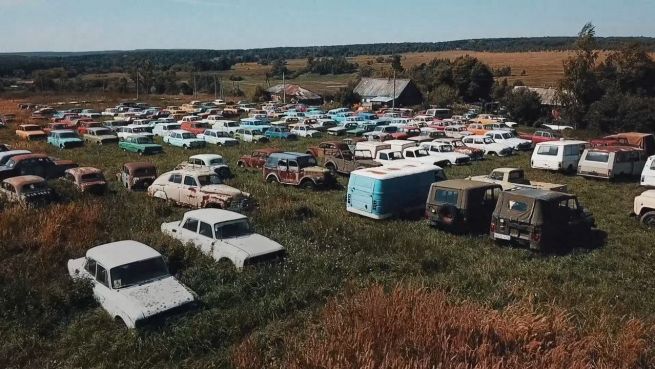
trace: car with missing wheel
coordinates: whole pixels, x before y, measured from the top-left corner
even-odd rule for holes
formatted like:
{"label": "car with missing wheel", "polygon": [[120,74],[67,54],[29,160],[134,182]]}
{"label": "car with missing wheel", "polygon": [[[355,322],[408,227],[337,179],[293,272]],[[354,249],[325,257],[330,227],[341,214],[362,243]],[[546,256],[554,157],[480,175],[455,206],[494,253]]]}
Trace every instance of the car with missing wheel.
{"label": "car with missing wheel", "polygon": [[124,164],[120,171],[116,175],[119,182],[130,191],[138,189],[145,190],[157,179],[157,170],[154,164],[147,162],[130,162]]}
{"label": "car with missing wheel", "polygon": [[269,156],[263,168],[263,174],[264,178],[267,183],[278,183],[288,185],[297,186],[307,189],[313,189],[330,187],[336,185],[336,179],[328,169],[319,166],[314,156],[308,154],[292,152],[285,152],[281,153],[274,153]]}
{"label": "car with missing wheel", "polygon": [[245,215],[220,209],[201,209],[186,212],[182,220],[162,224],[161,229],[163,233],[176,239],[186,245],[192,245],[221,264],[226,263],[239,269],[251,265],[280,260],[284,258],[286,254],[285,248],[278,243],[255,232],[253,226]]}
{"label": "car with missing wheel", "polygon": [[501,186],[497,184],[459,179],[436,182],[432,184],[427,200],[425,215],[431,225],[454,232],[472,232],[485,231],[489,229],[492,213],[494,212],[499,195],[503,190]]}
{"label": "car with missing wheel", "polygon": [[175,170],[162,174],[149,186],[147,191],[150,196],[183,206],[194,208],[216,208],[243,211],[249,210],[253,205],[250,194],[224,184],[220,176],[208,169],[188,169]]}
{"label": "car with missing wheel", "polygon": [[156,322],[171,315],[183,312],[195,305],[197,295],[171,275],[161,254],[152,248],[140,242],[128,240],[111,243],[94,247],[87,251],[85,257],[69,260],[67,264],[68,273],[74,279],[91,281],[94,297],[108,314],[117,322],[131,328],[140,328]]}

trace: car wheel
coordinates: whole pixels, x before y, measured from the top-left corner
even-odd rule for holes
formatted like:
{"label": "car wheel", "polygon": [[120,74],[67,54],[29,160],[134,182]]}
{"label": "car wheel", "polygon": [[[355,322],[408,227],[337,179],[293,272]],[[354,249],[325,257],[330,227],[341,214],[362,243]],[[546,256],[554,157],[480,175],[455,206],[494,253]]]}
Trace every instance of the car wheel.
{"label": "car wheel", "polygon": [[127,325],[125,321],[119,316],[116,316],[114,319],[115,326],[119,329],[127,329]]}
{"label": "car wheel", "polygon": [[140,150],[138,151],[137,152],[139,156],[143,156],[144,154],[144,152]]}
{"label": "car wheel", "polygon": [[302,182],[301,181],[300,187],[307,190],[314,190],[316,186],[314,182],[311,180],[306,180]]}
{"label": "car wheel", "polygon": [[494,157],[498,155],[497,154],[496,152],[488,152],[487,154],[490,156]]}
{"label": "car wheel", "polygon": [[187,145],[183,145],[183,149],[186,150],[190,149],[189,148]]}
{"label": "car wheel", "polygon": [[329,170],[331,174],[331,175],[336,176],[337,172],[335,165],[331,163],[329,163],[325,165],[325,168]]}
{"label": "car wheel", "polygon": [[642,215],[642,216],[640,220],[643,225],[648,228],[651,229],[655,228],[655,211],[651,211]]}
{"label": "car wheel", "polygon": [[266,180],[267,183],[273,183],[278,184],[279,182],[277,178],[273,175],[272,175],[266,178]]}
{"label": "car wheel", "polygon": [[59,148],[63,150],[64,149],[64,145],[62,144],[60,144]]}
{"label": "car wheel", "polygon": [[245,164],[242,162],[238,162],[237,165],[237,167],[241,168],[245,168]]}

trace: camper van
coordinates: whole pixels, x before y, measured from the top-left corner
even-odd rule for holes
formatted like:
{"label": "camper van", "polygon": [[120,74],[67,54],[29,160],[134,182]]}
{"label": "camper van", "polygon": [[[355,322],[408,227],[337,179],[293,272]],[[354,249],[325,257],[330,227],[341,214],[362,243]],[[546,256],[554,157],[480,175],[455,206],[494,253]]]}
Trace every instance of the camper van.
{"label": "camper van", "polygon": [[562,140],[558,141],[552,141],[537,143],[532,154],[531,163],[531,168],[536,169],[542,169],[556,171],[565,171],[571,173],[575,172],[582,153],[586,149],[587,142],[574,140]]}
{"label": "camper van", "polygon": [[645,186],[651,187],[655,187],[655,156],[650,156],[647,160],[641,175],[640,185]]}
{"label": "camper van", "polygon": [[356,214],[374,219],[384,219],[404,214],[421,213],[425,210],[425,200],[430,190],[432,183],[445,180],[446,176],[441,168],[431,165],[416,163],[403,163],[394,166],[380,167],[356,170],[351,172],[348,184],[347,201],[347,211]]}
{"label": "camper van", "polygon": [[634,147],[612,146],[606,147],[599,147],[587,149],[584,151],[578,165],[577,175],[588,177],[592,177],[610,179],[621,176],[636,176],[641,173],[645,165],[646,159],[646,155],[644,150]]}

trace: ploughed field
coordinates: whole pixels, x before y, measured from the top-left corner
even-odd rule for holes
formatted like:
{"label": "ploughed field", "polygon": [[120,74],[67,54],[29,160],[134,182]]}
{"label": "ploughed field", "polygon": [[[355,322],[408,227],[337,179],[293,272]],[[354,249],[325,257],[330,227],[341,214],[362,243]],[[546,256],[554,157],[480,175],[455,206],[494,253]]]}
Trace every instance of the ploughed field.
{"label": "ploughed field", "polygon": [[[530,153],[476,162],[469,166],[446,168],[449,179],[485,174],[498,167],[521,167],[532,180],[566,184],[595,215],[599,229],[606,233],[606,240],[599,245],[600,236],[561,255],[543,255],[524,249],[496,245],[486,236],[456,236],[430,228],[423,219],[376,221],[345,212],[346,177],[339,178],[342,189],[314,192],[264,183],[261,172],[236,169],[236,159],[262,145],[242,143],[234,148],[210,147],[204,150],[188,151],[164,145],[165,154],[144,158],[120,151],[116,145],[86,147],[61,151],[44,143],[17,142],[12,128],[0,130],[0,142],[103,169],[110,182],[110,192],[104,196],[80,195],[61,182],[52,181],[64,201],[42,209],[27,210],[4,207],[0,213],[0,344],[0,361],[3,367],[215,367],[255,365],[238,354],[253,344],[243,344],[251,334],[268,343],[269,355],[285,356],[283,337],[301,333],[318,319],[316,314],[354,292],[372,285],[392,286],[422,286],[435,291],[445,291],[451,301],[467,300],[488,309],[501,309],[527,299],[539,311],[553,305],[570,313],[571,324],[582,332],[600,329],[612,333],[633,317],[652,324],[655,301],[653,233],[641,228],[636,220],[628,217],[634,196],[643,191],[634,183],[611,183],[529,169]],[[236,177],[227,183],[254,195],[259,207],[251,214],[256,231],[285,245],[289,256],[284,264],[251,266],[240,273],[220,269],[212,259],[161,234],[160,223],[180,219],[187,209],[171,206],[140,192],[129,193],[117,184],[115,174],[125,162],[146,160],[154,162],[161,174],[194,154],[207,152],[225,155]],[[119,326],[94,302],[88,285],[72,283],[66,272],[66,260],[82,256],[91,246],[130,238],[149,245],[165,254],[172,273],[199,295],[202,304],[196,311],[173,319],[161,327],[132,333]],[[302,139],[296,142],[275,142],[271,145],[302,153],[309,145],[319,143],[322,139]]]}

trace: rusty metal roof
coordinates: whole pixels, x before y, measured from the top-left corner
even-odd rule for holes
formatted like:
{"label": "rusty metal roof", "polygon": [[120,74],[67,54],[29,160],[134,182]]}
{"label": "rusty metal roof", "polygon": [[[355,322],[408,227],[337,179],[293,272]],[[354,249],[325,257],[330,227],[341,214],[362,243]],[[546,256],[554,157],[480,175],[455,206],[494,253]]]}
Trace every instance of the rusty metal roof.
{"label": "rusty metal roof", "polygon": [[42,177],[37,176],[33,175],[27,175],[23,176],[12,177],[4,180],[4,182],[9,184],[16,188],[20,188],[26,185],[37,183],[41,183],[45,181]]}
{"label": "rusty metal roof", "polygon": [[355,87],[354,91],[362,97],[367,98],[385,97],[393,99],[394,98],[398,98],[410,83],[410,79],[395,79],[395,97],[394,94],[394,79],[378,78],[362,78],[358,85]]}
{"label": "rusty metal roof", "polygon": [[124,166],[129,170],[134,170],[148,168],[153,168],[156,166],[152,163],[148,162],[132,162],[128,163],[125,163]]}
{"label": "rusty metal roof", "polygon": [[278,95],[283,94],[286,90],[286,97],[294,97],[300,100],[318,100],[323,98],[314,92],[311,91],[298,85],[290,84],[285,85],[283,84],[278,84],[267,89],[267,92]]}

